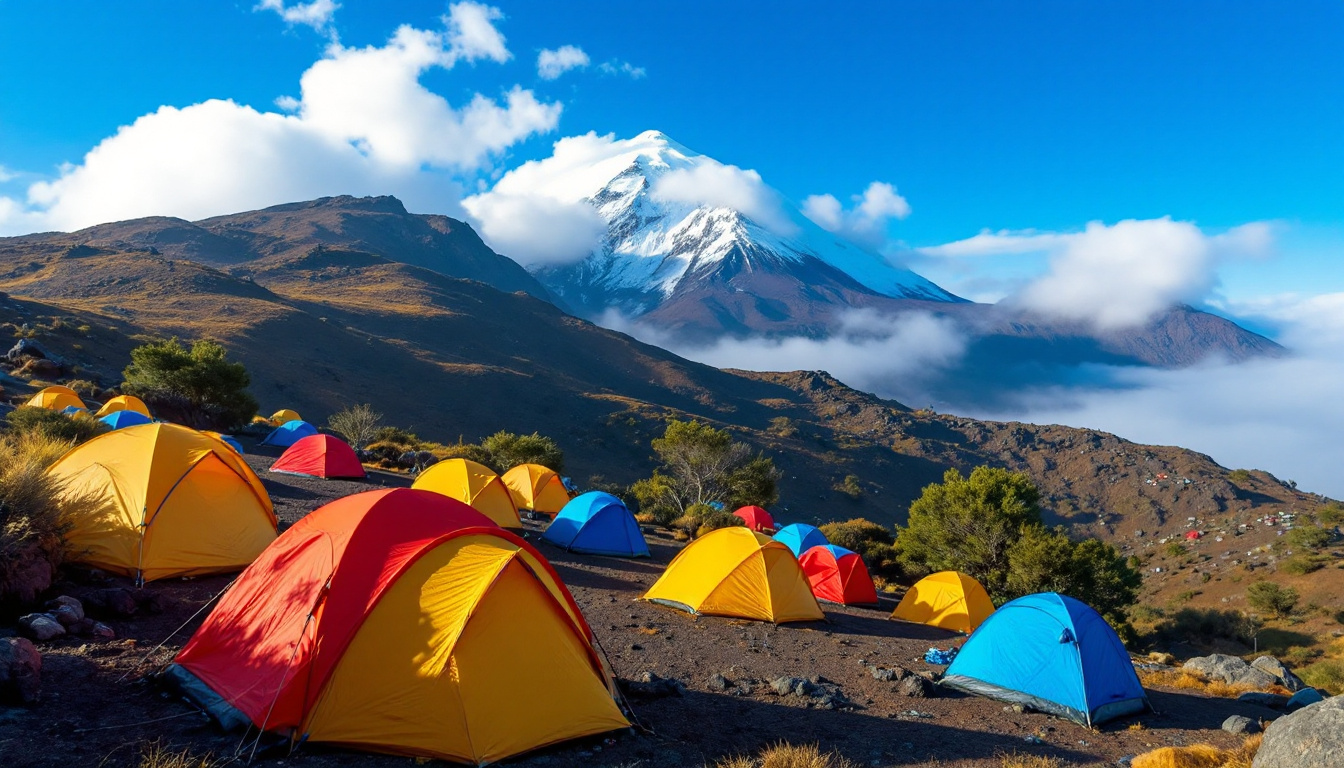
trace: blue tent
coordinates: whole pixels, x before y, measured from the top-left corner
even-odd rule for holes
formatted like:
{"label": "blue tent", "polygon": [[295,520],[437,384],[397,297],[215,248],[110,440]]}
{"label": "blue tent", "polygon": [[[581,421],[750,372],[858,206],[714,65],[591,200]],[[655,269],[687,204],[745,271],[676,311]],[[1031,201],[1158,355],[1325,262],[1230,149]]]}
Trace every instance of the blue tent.
{"label": "blue tent", "polygon": [[68,416],[73,416],[80,413],[89,413],[88,409],[72,405],[70,405],[61,410],[61,413]]}
{"label": "blue tent", "polygon": [[261,444],[278,446],[287,448],[302,438],[318,434],[318,430],[307,422],[299,420],[292,420],[276,428],[263,440]]}
{"label": "blue tent", "polygon": [[639,527],[632,514],[622,501],[613,495],[595,491],[583,494],[569,501],[561,510],[543,534],[544,540],[573,552],[624,557],[649,557],[650,553]]}
{"label": "blue tent", "polygon": [[245,452],[243,446],[232,436],[220,434],[219,439],[227,444],[239,454],[244,454]]}
{"label": "blue tent", "polygon": [[1020,704],[1090,726],[1151,708],[1126,650],[1108,623],[1087,604],[1052,592],[1023,596],[1004,605],[988,617],[970,637],[947,670],[940,684],[971,693]]}
{"label": "blue tent", "polygon": [[139,425],[153,423],[150,418],[136,411],[128,410],[122,410],[111,413],[99,418],[99,421],[107,425],[113,430]]}
{"label": "blue tent", "polygon": [[819,529],[813,526],[805,524],[791,524],[783,527],[772,537],[789,547],[796,557],[815,546],[827,546],[829,542]]}

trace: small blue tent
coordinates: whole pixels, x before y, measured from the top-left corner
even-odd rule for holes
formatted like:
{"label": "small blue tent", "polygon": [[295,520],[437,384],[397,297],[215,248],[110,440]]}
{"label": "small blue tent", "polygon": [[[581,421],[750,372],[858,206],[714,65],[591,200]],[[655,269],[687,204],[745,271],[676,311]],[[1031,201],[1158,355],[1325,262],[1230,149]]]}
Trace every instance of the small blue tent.
{"label": "small blue tent", "polygon": [[827,546],[829,542],[819,529],[810,525],[797,523],[784,526],[772,537],[789,547],[796,557],[800,557],[803,553],[815,546]]}
{"label": "small blue tent", "polygon": [[219,439],[227,444],[239,454],[244,454],[245,451],[242,445],[233,437],[228,435],[220,434]]}
{"label": "small blue tent", "polygon": [[649,557],[650,553],[639,527],[630,511],[621,500],[610,494],[595,491],[583,494],[569,501],[561,510],[543,534],[544,540],[573,552],[623,557]]}
{"label": "small blue tent", "polygon": [[1020,704],[1090,726],[1151,708],[1126,650],[1112,628],[1096,611],[1080,601],[1053,592],[1023,596],[1004,605],[988,617],[970,637],[947,670],[940,684],[959,690]]}
{"label": "small blue tent", "polygon": [[302,438],[318,434],[318,430],[307,422],[299,420],[292,420],[276,428],[263,440],[261,444],[288,448]]}
{"label": "small blue tent", "polygon": [[105,415],[98,420],[107,425],[113,430],[139,425],[153,423],[150,418],[136,411],[130,410],[121,410]]}
{"label": "small blue tent", "polygon": [[80,413],[89,413],[88,409],[72,405],[70,405],[61,410],[61,413],[68,416],[73,416]]}

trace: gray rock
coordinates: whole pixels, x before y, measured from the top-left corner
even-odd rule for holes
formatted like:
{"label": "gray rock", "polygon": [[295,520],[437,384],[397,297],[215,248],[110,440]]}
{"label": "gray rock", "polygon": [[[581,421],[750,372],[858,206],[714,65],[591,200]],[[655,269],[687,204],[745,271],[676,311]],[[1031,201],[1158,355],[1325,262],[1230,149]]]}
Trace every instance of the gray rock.
{"label": "gray rock", "polygon": [[1251,662],[1251,666],[1276,677],[1284,687],[1293,692],[1301,691],[1307,685],[1285,665],[1274,657],[1266,655],[1257,658]]}
{"label": "gray rock", "polygon": [[1257,722],[1251,718],[1238,715],[1232,715],[1225,720],[1221,726],[1222,730],[1230,733],[1239,735],[1252,734],[1258,731],[1259,727]]}
{"label": "gray rock", "polygon": [[794,693],[796,689],[804,685],[811,685],[809,682],[801,678],[783,676],[773,680],[770,684],[777,694],[781,696],[785,696]]}
{"label": "gray rock", "polygon": [[1289,697],[1284,695],[1264,692],[1246,692],[1238,696],[1236,700],[1248,703],[1267,707],[1275,709],[1281,709],[1285,707],[1289,701]]}
{"label": "gray rock", "polygon": [[100,639],[115,639],[116,633],[114,629],[108,625],[101,622],[94,622],[88,633],[90,636]]}
{"label": "gray rock", "polygon": [[1280,718],[1268,726],[1261,745],[1253,761],[1253,768],[1339,768],[1344,761],[1344,711],[1344,696],[1337,696],[1322,701]]}
{"label": "gray rock", "polygon": [[25,638],[8,637],[0,639],[0,699],[15,699],[25,704],[35,704],[40,698],[41,669],[42,661],[41,655],[32,642]]}
{"label": "gray rock", "polygon": [[721,674],[716,673],[711,675],[707,683],[708,689],[714,691],[727,691],[731,684],[727,678]]}
{"label": "gray rock", "polygon": [[900,680],[896,687],[897,692],[901,695],[909,697],[922,698],[928,697],[933,694],[933,687],[927,680],[920,676],[912,674]]}
{"label": "gray rock", "polygon": [[30,339],[21,339],[11,347],[6,354],[6,358],[12,362],[20,362],[27,358],[47,359],[49,356],[45,349],[37,342]]}
{"label": "gray rock", "polygon": [[1222,654],[1213,654],[1208,656],[1191,658],[1185,663],[1182,668],[1194,671],[1211,680],[1217,680],[1232,685],[1243,685],[1263,689],[1278,683],[1278,677],[1253,667],[1238,657]]}
{"label": "gray rock", "polygon": [[889,682],[894,682],[899,681],[911,675],[912,673],[900,667],[890,668],[874,667],[870,671],[873,678],[880,681]]}
{"label": "gray rock", "polygon": [[77,623],[85,618],[85,613],[81,602],[73,597],[62,595],[48,602],[46,606],[49,613],[63,625],[68,627]]}
{"label": "gray rock", "polygon": [[651,672],[645,672],[635,681],[621,681],[621,685],[630,696],[653,699],[676,696],[681,697],[685,688],[684,684],[679,680],[668,678],[662,678]]}
{"label": "gray rock", "polygon": [[47,614],[29,614],[19,618],[19,628],[21,633],[34,640],[41,641],[47,641],[65,635],[66,631],[63,625]]}
{"label": "gray rock", "polygon": [[1313,688],[1305,688],[1293,695],[1288,701],[1285,706],[1290,712],[1316,703],[1322,701],[1323,697],[1320,692]]}

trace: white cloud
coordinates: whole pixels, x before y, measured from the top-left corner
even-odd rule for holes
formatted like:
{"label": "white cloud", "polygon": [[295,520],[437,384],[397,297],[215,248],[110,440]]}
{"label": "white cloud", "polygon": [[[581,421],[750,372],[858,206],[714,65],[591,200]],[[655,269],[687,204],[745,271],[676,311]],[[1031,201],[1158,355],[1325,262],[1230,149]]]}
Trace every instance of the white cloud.
{"label": "white cloud", "polygon": [[327,30],[332,21],[335,13],[341,6],[332,0],[314,0],[287,5],[283,0],[260,0],[255,9],[273,11],[288,23],[308,26],[319,31]]}
{"label": "white cloud", "polygon": [[540,102],[532,92],[515,86],[498,102],[478,94],[459,108],[418,82],[429,69],[450,69],[462,61],[507,59],[502,37],[486,28],[499,12],[485,6],[459,2],[452,6],[441,31],[400,27],[384,47],[346,48],[335,42],[301,77],[301,97],[280,102],[290,114],[262,111],[226,100],[212,100],[181,108],[165,106],[123,127],[88,152],[79,164],[63,166],[57,178],[29,186],[27,204],[0,197],[0,231],[18,232],[36,229],[73,229],[101,222],[151,215],[172,215],[192,219],[331,194],[397,194],[413,207],[457,214],[458,176],[476,172],[505,149],[531,135],[555,129],[562,105]]}
{"label": "white cloud", "polygon": [[598,66],[598,70],[603,74],[608,75],[618,75],[627,76],[633,79],[641,79],[647,75],[646,69],[642,67],[637,67],[625,61],[613,60],[602,63]]}
{"label": "white cloud", "polygon": [[540,77],[546,80],[555,80],[568,70],[585,67],[591,62],[588,56],[581,48],[567,44],[558,49],[543,49],[539,54],[537,63],[538,73]]}
{"label": "white cloud", "polygon": [[705,158],[695,166],[668,171],[657,178],[650,193],[653,198],[665,201],[734,209],[771,231],[787,236],[795,234],[799,228],[787,216],[776,193],[765,185],[759,173]]}
{"label": "white cloud", "polygon": [[892,184],[881,182],[872,182],[862,194],[853,196],[854,207],[846,211],[838,199],[829,194],[811,196],[805,199],[802,208],[804,215],[823,228],[858,244],[875,250],[887,241],[886,227],[891,219],[904,219],[912,212],[907,200],[899,194]]}
{"label": "white cloud", "polygon": [[589,255],[599,244],[608,226],[591,205],[580,202],[567,202],[537,195],[486,194],[469,198],[463,203],[475,221],[482,236],[497,251],[530,268],[578,261]]}

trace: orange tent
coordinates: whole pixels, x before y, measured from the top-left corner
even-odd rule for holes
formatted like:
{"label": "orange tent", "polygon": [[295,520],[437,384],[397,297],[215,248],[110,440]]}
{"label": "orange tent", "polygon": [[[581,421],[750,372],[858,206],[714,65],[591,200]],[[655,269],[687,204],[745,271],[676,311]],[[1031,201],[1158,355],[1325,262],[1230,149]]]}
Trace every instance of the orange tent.
{"label": "orange tent", "polygon": [[508,470],[501,478],[508,489],[515,505],[520,511],[524,509],[554,517],[569,502],[571,497],[558,474],[543,465],[535,464],[521,464]]}
{"label": "orange tent", "polygon": [[45,388],[32,396],[24,405],[34,407],[39,407],[57,411],[62,411],[71,406],[81,409],[86,409],[86,405],[74,391],[67,387],[58,385],[54,385]]}
{"label": "orange tent", "polygon": [[509,490],[492,470],[476,462],[460,458],[455,458],[438,462],[421,473],[412,484],[413,488],[436,492],[465,503],[505,528],[522,529],[522,522]]}
{"label": "orange tent", "polygon": [[485,765],[549,744],[626,727],[628,723],[616,703],[613,679],[594,647],[593,636],[575,602],[551,566],[535,549],[462,503],[432,492],[402,488],[359,493],[330,503],[296,522],[246,570],[178,655],[167,676],[225,726],[248,725],[303,741],[334,743],[372,751],[436,758]]}

